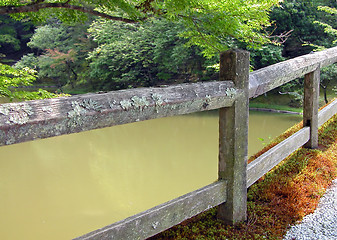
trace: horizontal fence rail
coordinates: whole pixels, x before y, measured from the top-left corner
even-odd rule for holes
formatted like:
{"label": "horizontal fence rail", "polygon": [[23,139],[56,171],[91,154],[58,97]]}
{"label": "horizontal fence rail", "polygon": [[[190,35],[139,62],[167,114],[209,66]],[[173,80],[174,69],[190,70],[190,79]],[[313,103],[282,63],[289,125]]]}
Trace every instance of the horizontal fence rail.
{"label": "horizontal fence rail", "polygon": [[0,104],[0,146],[38,139],[73,133],[145,120],[197,112],[231,106],[241,90],[234,88],[233,82],[227,81],[220,82],[207,82],[177,85],[160,88],[144,88],[116,91],[98,94],[86,94],[69,97],[41,100],[4,104]]}
{"label": "horizontal fence rail", "polygon": [[126,239],[131,240],[140,239],[144,239],[154,235],[182,222],[183,221],[220,204],[226,201],[227,192],[226,187],[227,185],[225,181],[219,181],[170,201],[128,218],[82,236],[75,240],[95,240]]}
{"label": "horizontal fence rail", "polygon": [[318,117],[318,126],[320,126],[324,124],[327,121],[334,115],[337,113],[337,99],[331,103],[320,111],[319,110]]}
{"label": "horizontal fence rail", "polygon": [[249,187],[284,159],[288,156],[306,143],[309,139],[310,131],[310,127],[305,127],[300,130],[285,140],[275,146],[250,163],[247,167],[247,188]]}
{"label": "horizontal fence rail", "polygon": [[308,73],[312,72],[319,67],[321,68],[332,64],[337,62],[337,46],[323,51],[298,57],[269,66],[250,73],[249,80],[249,96],[250,98],[259,96],[269,91],[290,81],[303,76]]}

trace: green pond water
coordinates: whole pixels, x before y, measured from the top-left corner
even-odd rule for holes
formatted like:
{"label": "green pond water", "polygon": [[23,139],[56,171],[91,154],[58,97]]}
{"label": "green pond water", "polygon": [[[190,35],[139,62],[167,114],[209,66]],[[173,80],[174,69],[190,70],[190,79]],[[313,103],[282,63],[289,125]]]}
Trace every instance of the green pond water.
{"label": "green pond water", "polygon": [[[218,119],[217,112],[211,112],[159,119],[96,130],[8,146],[0,147],[0,239],[9,240],[71,239],[102,227],[214,182],[217,178],[218,132]],[[250,112],[249,131],[249,156],[258,150],[271,139],[301,120],[301,116],[259,112]]]}

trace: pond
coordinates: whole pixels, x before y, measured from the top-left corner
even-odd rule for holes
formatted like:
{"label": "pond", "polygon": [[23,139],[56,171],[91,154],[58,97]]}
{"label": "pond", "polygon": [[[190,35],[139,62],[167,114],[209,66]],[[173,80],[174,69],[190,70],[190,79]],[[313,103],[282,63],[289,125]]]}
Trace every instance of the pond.
{"label": "pond", "polygon": [[[70,239],[107,225],[214,182],[217,178],[218,132],[218,117],[216,112],[193,114],[182,116],[159,119],[96,130],[8,146],[0,147],[0,239],[17,240]],[[250,155],[262,148],[267,142],[301,120],[302,116],[260,112],[250,112],[249,151]]]}

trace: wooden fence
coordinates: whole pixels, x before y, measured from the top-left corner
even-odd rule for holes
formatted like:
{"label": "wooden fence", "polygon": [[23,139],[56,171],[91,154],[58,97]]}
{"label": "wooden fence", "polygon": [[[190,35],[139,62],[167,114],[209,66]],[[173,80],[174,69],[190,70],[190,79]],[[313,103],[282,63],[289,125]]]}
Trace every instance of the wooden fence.
{"label": "wooden fence", "polygon": [[[220,55],[220,81],[186,84],[156,88],[144,88],[93,94],[76,95],[72,97],[4,104],[0,105],[0,146],[89,130],[157,118],[215,109],[219,109],[219,181],[133,216],[75,239],[145,239],[173,226],[212,207],[218,206],[218,218],[232,224],[246,219],[247,188],[286,157],[297,149],[302,146],[313,148],[317,147],[318,141],[318,127],[334,115],[337,111],[337,100],[318,113],[319,77],[321,68],[337,62],[337,47],[324,51],[299,57],[286,61],[249,73],[249,53],[241,50],[231,50]],[[304,127],[290,137],[274,147],[251,163],[247,165],[248,107],[249,98],[258,96],[277,87],[301,76],[305,76],[304,90],[305,90],[303,115]]]}

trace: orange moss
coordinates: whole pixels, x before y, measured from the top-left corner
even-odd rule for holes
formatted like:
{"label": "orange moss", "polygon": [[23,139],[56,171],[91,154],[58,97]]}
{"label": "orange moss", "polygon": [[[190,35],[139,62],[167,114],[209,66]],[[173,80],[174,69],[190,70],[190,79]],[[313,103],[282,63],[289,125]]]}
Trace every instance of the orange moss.
{"label": "orange moss", "polygon": [[[313,212],[325,190],[337,176],[337,115],[322,126],[319,131],[319,149],[306,149],[302,148],[292,154],[248,189],[248,221],[234,227],[227,225],[216,219],[216,209],[203,213],[150,239],[160,239],[227,239],[282,239],[289,225],[301,220],[306,215]],[[300,123],[287,131],[274,141],[271,145],[266,147],[250,159],[251,162],[260,155],[301,128],[302,124]]]}

